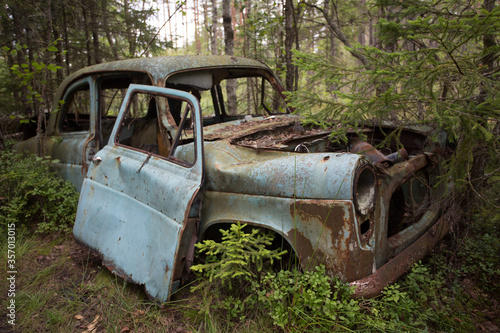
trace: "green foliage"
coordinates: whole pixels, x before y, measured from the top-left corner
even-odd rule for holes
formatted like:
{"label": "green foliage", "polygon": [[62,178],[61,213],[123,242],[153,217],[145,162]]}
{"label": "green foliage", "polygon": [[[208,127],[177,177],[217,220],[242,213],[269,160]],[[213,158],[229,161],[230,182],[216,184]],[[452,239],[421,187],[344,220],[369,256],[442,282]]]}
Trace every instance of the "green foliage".
{"label": "green foliage", "polygon": [[[200,253],[206,253],[205,263],[192,266],[190,270],[201,273],[211,282],[215,279],[220,279],[223,283],[227,282],[231,289],[233,280],[244,280],[248,281],[259,276],[265,264],[269,263],[272,264],[275,260],[279,260],[286,251],[281,251],[277,249],[268,249],[274,238],[274,234],[258,229],[251,229],[250,233],[245,232],[246,224],[242,224],[238,223],[232,224],[228,230],[221,229],[222,239],[221,243],[213,240],[204,240],[203,243],[195,244]],[[202,287],[203,283],[196,287],[198,288]]]}
{"label": "green foliage", "polygon": [[[159,28],[151,26],[151,18],[158,12],[153,7],[158,7],[155,2],[148,4],[142,1],[134,0],[121,1],[113,0],[92,0],[67,2],[61,1],[54,1],[41,6],[39,1],[27,0],[20,2],[16,0],[7,0],[2,2],[2,9],[0,15],[2,30],[0,37],[2,48],[0,66],[0,101],[7,101],[0,108],[0,115],[33,115],[45,108],[49,109],[53,94],[63,77],[83,67],[103,62],[128,58],[162,54],[171,42],[162,41],[157,34]],[[5,68],[12,69],[12,73],[8,73]],[[43,107],[36,105],[42,101]]]}
{"label": "green foliage", "polygon": [[361,314],[358,301],[351,298],[352,290],[337,279],[332,279],[325,274],[325,268],[322,264],[313,271],[304,272],[283,270],[275,274],[270,272],[264,277],[261,285],[254,284],[258,289],[258,298],[260,302],[269,313],[274,323],[282,328],[291,327],[298,331],[309,330],[315,327],[351,327],[357,324]]}
{"label": "green foliage", "polygon": [[374,3],[386,15],[378,21],[380,43],[377,47],[356,45],[350,50],[362,55],[368,62],[365,66],[352,65],[317,54],[295,52],[297,67],[310,74],[308,86],[322,87],[324,89],[301,89],[289,95],[291,103],[299,112],[306,113],[315,122],[335,122],[338,132],[334,133],[334,140],[346,140],[346,131],[355,126],[391,119],[397,123],[420,123],[431,124],[448,133],[450,141],[454,141],[458,147],[449,163],[449,174],[458,181],[456,185],[470,185],[478,178],[472,169],[480,169],[481,159],[498,160],[498,122],[500,118],[500,93],[498,56],[500,52],[498,45],[488,46],[485,40],[500,33],[500,7],[496,6],[489,12],[482,9],[480,1],[467,2],[426,0],[404,2],[387,0]]}
{"label": "green foliage", "polygon": [[[54,64],[46,64],[38,59],[40,56],[36,54],[30,56],[25,55],[23,64],[14,64],[11,68],[12,73],[19,79],[20,85],[26,87],[27,91],[27,103],[34,103],[34,99],[41,103],[45,103],[41,91],[42,87],[46,85],[48,80],[44,79],[46,71],[54,73],[63,68]],[[7,47],[3,47],[3,51],[9,53],[13,57],[17,57],[18,52],[22,50],[27,50],[28,46],[26,45],[16,45],[16,47],[12,50]],[[59,41],[54,41],[51,45],[46,48],[40,53],[51,53],[58,52],[58,48],[56,47]]]}
{"label": "green foliage", "polygon": [[59,178],[50,170],[51,164],[58,161],[45,157],[27,156],[23,158],[9,149],[6,149],[0,152],[0,222],[0,230],[5,230],[8,224],[15,223],[17,229],[26,228],[34,229],[36,233],[69,232],[74,222],[78,197],[74,188],[70,183]]}
{"label": "green foliage", "polygon": [[497,279],[500,275],[500,213],[497,211],[492,213],[489,205],[485,203],[483,207],[473,215],[474,222],[469,225],[467,231],[467,235],[457,246],[456,255],[460,265],[458,273],[464,278],[469,278],[483,290],[500,294],[500,286]]}
{"label": "green foliage", "polygon": [[[17,87],[16,83],[11,80],[10,74],[10,70],[8,64],[2,59],[0,59],[0,105],[3,105],[0,109],[0,116],[4,116],[12,113],[17,110],[17,104],[18,102],[14,99],[14,95],[12,93]],[[4,131],[2,127],[0,130]]]}
{"label": "green foliage", "polygon": [[375,326],[380,330],[397,331],[402,329],[407,330],[418,328],[418,329],[427,330],[435,323],[440,324],[444,318],[450,315],[446,308],[438,308],[437,306],[440,292],[444,282],[431,275],[429,269],[421,264],[416,263],[405,279],[398,283],[385,287],[382,297],[373,301],[373,306],[371,310],[372,315],[369,319],[368,326]]}
{"label": "green foliage", "polygon": [[[434,274],[427,266],[420,263],[415,264],[411,271],[400,282],[386,287],[382,295],[371,300],[357,300],[352,298],[353,289],[338,279],[327,276],[323,265],[316,267],[314,271],[282,270],[278,272],[269,271],[258,280],[256,274],[247,274],[242,272],[246,267],[241,263],[231,267],[232,275],[227,271],[220,275],[222,264],[213,266],[203,266],[205,282],[190,290],[195,291],[202,290],[204,302],[200,307],[199,313],[203,315],[204,320],[214,321],[227,320],[226,324],[232,327],[239,322],[268,317],[278,327],[285,331],[296,332],[311,331],[326,332],[333,328],[337,331],[361,331],[384,332],[417,331],[457,331],[473,329],[467,307],[462,304],[468,300],[462,296],[459,300],[454,293],[461,293],[460,284],[452,283],[453,288],[445,283],[444,274]],[[234,245],[235,240],[246,239],[250,234],[241,235],[244,225],[235,224],[233,228],[225,233],[226,238],[221,243]],[[218,242],[210,241],[201,247],[220,257],[224,248]],[[209,262],[216,262],[221,259],[212,258]],[[262,255],[263,251],[256,253],[257,257]],[[216,272],[208,272],[213,268]],[[226,262],[234,261],[227,258]],[[443,267],[439,272],[445,271]]]}

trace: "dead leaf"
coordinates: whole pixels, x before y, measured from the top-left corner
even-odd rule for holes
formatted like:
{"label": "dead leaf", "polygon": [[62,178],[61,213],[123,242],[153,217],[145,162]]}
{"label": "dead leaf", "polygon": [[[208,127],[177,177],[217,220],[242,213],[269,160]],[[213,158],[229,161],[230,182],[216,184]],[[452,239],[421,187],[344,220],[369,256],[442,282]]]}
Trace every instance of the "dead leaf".
{"label": "dead leaf", "polygon": [[129,332],[130,330],[130,328],[126,326],[127,327],[125,327],[121,329],[120,333]]}
{"label": "dead leaf", "polygon": [[85,333],[92,333],[96,332],[98,323],[100,317],[101,316],[97,315],[96,316],[92,322],[91,324],[87,325],[87,330],[83,332]]}
{"label": "dead leaf", "polygon": [[75,315],[74,318],[78,320],[82,320],[84,317],[83,316],[78,314],[79,315]]}

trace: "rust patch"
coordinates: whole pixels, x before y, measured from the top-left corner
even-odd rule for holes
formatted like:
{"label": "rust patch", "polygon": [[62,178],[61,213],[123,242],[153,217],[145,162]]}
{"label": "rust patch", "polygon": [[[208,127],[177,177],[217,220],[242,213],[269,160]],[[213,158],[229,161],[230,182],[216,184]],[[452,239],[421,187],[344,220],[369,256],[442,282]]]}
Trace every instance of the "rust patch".
{"label": "rust patch", "polygon": [[116,268],[114,262],[110,260],[103,260],[102,262],[104,267],[106,267],[109,271],[125,280],[126,281],[132,283],[140,283],[139,281],[135,281],[132,277],[132,274],[128,275],[122,270],[118,268]]}
{"label": "rust patch", "polygon": [[297,223],[297,227],[287,233],[288,238],[293,245],[301,262],[301,266],[305,270],[311,269],[320,264],[324,264],[328,275],[340,277],[345,282],[352,281],[371,274],[373,259],[373,253],[360,247],[356,230],[352,203],[346,201],[333,203],[314,200],[297,201],[290,207],[291,213]]}
{"label": "rust patch", "polygon": [[322,263],[324,264],[325,254],[318,248],[314,249],[311,241],[300,232],[296,229],[291,229],[287,234],[288,239],[290,239],[298,257],[302,267],[305,270],[311,269],[318,265]]}
{"label": "rust patch", "polygon": [[298,120],[291,118],[274,117],[270,117],[259,120],[252,120],[248,122],[243,122],[243,121],[238,124],[230,125],[223,126],[208,133],[204,134],[204,139],[209,141],[214,140],[227,138],[231,137],[235,139],[245,137],[260,131],[271,130],[281,126],[284,126],[295,123]]}
{"label": "rust patch", "polygon": [[[345,218],[345,213],[341,206],[333,206],[333,207],[320,204],[315,201],[302,202],[298,201],[295,206],[291,206],[291,212],[292,216],[299,215],[302,221],[305,221],[309,223],[322,223],[331,233],[332,238],[338,237],[345,224],[349,222],[349,217]],[[334,223],[341,220],[345,223]]]}
{"label": "rust patch", "polygon": [[383,168],[391,167],[394,163],[390,160],[382,153],[377,149],[370,144],[364,141],[357,139],[352,139],[352,145],[351,152],[361,154],[367,156],[374,164],[379,165]]}

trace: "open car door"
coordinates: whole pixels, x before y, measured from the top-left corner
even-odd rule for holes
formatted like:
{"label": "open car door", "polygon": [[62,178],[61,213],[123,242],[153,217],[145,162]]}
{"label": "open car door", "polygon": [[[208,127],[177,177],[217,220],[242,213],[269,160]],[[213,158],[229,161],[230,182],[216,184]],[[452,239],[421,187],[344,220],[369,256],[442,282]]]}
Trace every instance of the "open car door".
{"label": "open car door", "polygon": [[95,155],[83,182],[74,229],[75,238],[101,255],[105,266],[123,278],[138,284],[144,284],[147,293],[154,298],[167,301],[177,287],[196,240],[201,203],[198,193],[203,179],[203,153],[202,120],[199,102],[194,96],[183,91],[144,85],[130,85],[107,145]]}

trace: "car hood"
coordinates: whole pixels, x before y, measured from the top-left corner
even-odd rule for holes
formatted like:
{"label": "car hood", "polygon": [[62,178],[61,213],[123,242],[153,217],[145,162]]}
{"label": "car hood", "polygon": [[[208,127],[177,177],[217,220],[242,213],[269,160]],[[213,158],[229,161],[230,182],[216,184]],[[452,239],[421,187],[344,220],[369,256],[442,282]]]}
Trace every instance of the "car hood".
{"label": "car hood", "polygon": [[[260,117],[245,121],[241,120],[204,127],[204,169],[205,175],[204,190],[257,195],[309,199],[352,200],[353,181],[357,167],[365,161],[363,156],[346,152],[296,152],[295,148],[303,142],[309,142],[323,138],[327,141],[328,133],[318,129],[304,131],[297,116],[280,116],[266,118]],[[179,146],[176,152],[176,157],[183,159],[192,154],[192,145]]]}
{"label": "car hood", "polygon": [[362,157],[358,155],[347,153],[318,153],[304,154],[281,151],[261,151],[232,144],[227,140],[211,142],[205,142],[204,150],[205,181],[204,187],[206,190],[268,196],[274,196],[294,198],[352,200],[352,185],[356,169]]}

